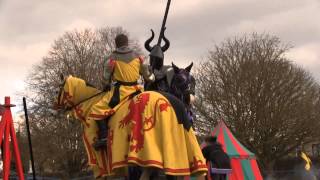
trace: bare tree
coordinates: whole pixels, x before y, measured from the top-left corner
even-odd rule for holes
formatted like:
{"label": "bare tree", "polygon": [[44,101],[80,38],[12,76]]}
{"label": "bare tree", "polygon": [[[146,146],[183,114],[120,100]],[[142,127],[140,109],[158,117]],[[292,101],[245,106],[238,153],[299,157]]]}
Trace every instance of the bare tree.
{"label": "bare tree", "polygon": [[[89,82],[99,88],[102,84],[103,64],[103,60],[115,49],[114,40],[115,36],[120,33],[129,34],[119,26],[115,28],[102,28],[97,30],[87,29],[80,31],[75,30],[71,32],[67,32],[56,40],[53,44],[51,49],[39,64],[35,65],[29,75],[27,81],[28,87],[31,92],[29,96],[29,104],[31,124],[36,165],[38,172],[54,172],[65,178],[77,175],[87,169],[86,156],[82,141],[82,129],[79,123],[75,122],[75,120],[70,118],[53,116],[50,112],[59,82],[60,74],[77,76]],[[142,52],[136,40],[129,42],[136,51]]]}
{"label": "bare tree", "polygon": [[291,152],[300,145],[314,140],[319,134],[319,114],[320,102],[319,86],[311,76],[304,70],[291,62],[285,57],[285,53],[288,51],[289,47],[281,44],[279,38],[265,34],[259,35],[255,33],[249,36],[244,36],[239,38],[229,39],[209,52],[208,57],[198,67],[196,73],[198,95],[196,105],[199,117],[196,126],[200,132],[207,134],[219,119],[224,119],[236,136],[257,155],[259,160],[265,168],[271,168],[275,160],[284,156]]}

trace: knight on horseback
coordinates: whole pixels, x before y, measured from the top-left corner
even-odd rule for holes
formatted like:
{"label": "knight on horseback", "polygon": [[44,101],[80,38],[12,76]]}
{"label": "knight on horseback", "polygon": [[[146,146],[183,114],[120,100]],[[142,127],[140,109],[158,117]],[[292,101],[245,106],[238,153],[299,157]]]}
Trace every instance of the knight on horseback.
{"label": "knight on horseback", "polygon": [[137,82],[142,74],[145,81],[148,82],[154,81],[154,76],[149,70],[149,66],[145,60],[130,48],[129,49],[128,42],[128,37],[123,34],[118,34],[115,39],[116,50],[104,61],[104,72],[103,76],[104,82],[104,90],[107,91],[106,95],[97,103],[93,106],[89,117],[96,121],[99,130],[98,134],[98,138],[93,145],[95,149],[100,149],[106,146],[107,136],[107,122],[110,117],[116,110],[116,106],[122,101],[140,93],[142,91],[142,87]]}
{"label": "knight on horseback", "polygon": [[[169,66],[169,70],[163,65],[164,53],[169,47],[170,42],[164,35],[166,21],[171,0],[168,0],[166,10],[157,44],[151,47],[150,43],[155,35],[152,31],[152,37],[144,45],[150,53],[150,70],[147,63],[128,47],[128,37],[122,34],[115,37],[116,50],[104,62],[104,92],[91,86],[82,79],[72,76],[64,77],[56,101],[56,108],[72,110],[72,115],[83,124],[83,139],[88,157],[88,162],[93,172],[95,178],[123,175],[131,166],[143,168],[139,180],[149,180],[155,171],[163,171],[169,180],[176,177],[180,179],[191,174],[201,179],[207,171],[207,166],[194,132],[185,103],[192,104],[195,86],[195,82],[190,72],[192,64],[185,68],[179,68],[175,65]],[[141,74],[144,78],[145,83],[152,82],[156,79],[161,80],[156,83],[157,90],[164,88],[166,92],[154,91],[140,92],[144,89],[137,82]],[[167,71],[171,72],[173,76],[167,76]],[[161,46],[161,40],[165,40],[165,44]],[[158,86],[163,79],[163,85]]]}

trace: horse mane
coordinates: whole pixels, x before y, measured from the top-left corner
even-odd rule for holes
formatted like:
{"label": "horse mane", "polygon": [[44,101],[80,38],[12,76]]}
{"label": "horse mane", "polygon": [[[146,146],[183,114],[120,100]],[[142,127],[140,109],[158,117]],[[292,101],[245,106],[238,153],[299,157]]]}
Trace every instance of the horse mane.
{"label": "horse mane", "polygon": [[103,95],[104,93],[105,92],[101,91],[91,84],[86,82],[85,80],[69,75],[65,80],[63,87],[62,87],[64,92],[63,93],[61,102],[65,101],[69,102],[69,106],[72,108],[80,104],[84,104],[91,103],[94,101],[96,101],[99,96],[99,95]]}

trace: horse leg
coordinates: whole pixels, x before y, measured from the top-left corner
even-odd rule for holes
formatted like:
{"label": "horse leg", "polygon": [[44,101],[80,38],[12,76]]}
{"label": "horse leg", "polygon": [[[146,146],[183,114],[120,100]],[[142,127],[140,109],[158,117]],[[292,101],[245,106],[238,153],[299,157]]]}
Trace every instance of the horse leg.
{"label": "horse leg", "polygon": [[205,177],[207,176],[198,176],[197,175],[196,180],[205,180],[206,178]]}
{"label": "horse leg", "polygon": [[149,180],[149,178],[153,170],[154,169],[146,167],[142,169],[144,170],[143,171],[139,179],[140,180]]}

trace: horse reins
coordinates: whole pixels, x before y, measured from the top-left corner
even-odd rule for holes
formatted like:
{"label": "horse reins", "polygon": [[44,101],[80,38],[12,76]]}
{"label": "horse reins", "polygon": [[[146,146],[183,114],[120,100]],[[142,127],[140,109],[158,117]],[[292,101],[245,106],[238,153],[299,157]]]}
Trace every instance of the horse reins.
{"label": "horse reins", "polygon": [[[102,91],[89,97],[81,101],[74,105],[73,105],[70,107],[65,108],[65,111],[69,111],[71,110],[82,103],[91,99],[103,93],[105,93],[105,91]],[[64,85],[65,85],[66,81],[64,81],[61,86],[62,86],[59,92],[58,99],[60,101]]]}
{"label": "horse reins", "polygon": [[71,110],[82,103],[83,103],[99,95],[103,93],[105,93],[105,91],[102,91],[85,99],[70,107],[66,108],[66,111],[70,111]]}

